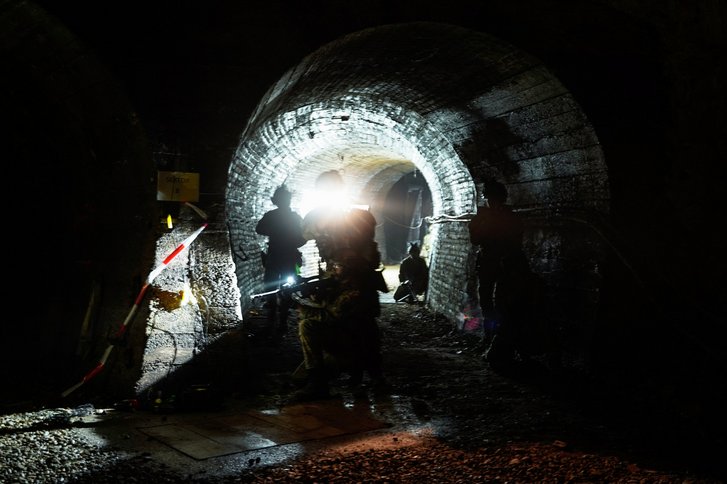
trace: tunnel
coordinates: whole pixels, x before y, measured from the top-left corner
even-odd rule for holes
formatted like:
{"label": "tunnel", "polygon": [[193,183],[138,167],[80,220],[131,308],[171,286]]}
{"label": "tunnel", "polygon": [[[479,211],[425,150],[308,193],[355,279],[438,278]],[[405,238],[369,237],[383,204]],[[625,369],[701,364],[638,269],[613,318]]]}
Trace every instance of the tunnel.
{"label": "tunnel", "polygon": [[[536,8],[514,14],[500,7],[505,23],[444,16],[441,22],[391,14],[398,21],[343,24],[294,48],[273,38],[268,45],[278,56],[226,46],[219,31],[199,43],[179,34],[184,49],[160,56],[150,33],[92,45],[101,28],[90,33],[30,1],[2,1],[3,54],[10,75],[2,76],[2,105],[9,129],[3,132],[9,180],[28,182],[28,189],[14,191],[6,212],[13,217],[8,231],[22,236],[8,267],[18,293],[10,307],[31,309],[3,329],[12,345],[3,366],[6,385],[30,392],[42,380],[51,391],[92,388],[120,396],[144,392],[199,362],[209,370],[228,348],[224,338],[246,318],[253,305],[250,295],[262,289],[260,255],[266,240],[254,234],[253,225],[272,206],[270,195],[282,183],[293,191],[293,208],[304,211],[304,200],[319,172],[340,170],[356,204],[366,205],[378,220],[377,240],[384,259],[395,264],[406,248],[386,228],[392,191],[416,178],[431,199],[422,217],[432,281],[424,304],[463,332],[462,318],[478,308],[474,248],[468,240],[467,223],[483,200],[483,181],[494,178],[507,185],[510,204],[526,223],[525,247],[531,267],[545,283],[548,298],[542,318],[564,364],[614,378],[647,376],[652,388],[692,388],[692,375],[722,371],[724,349],[720,339],[721,241],[710,229],[719,214],[719,163],[692,163],[689,149],[718,159],[720,142],[693,144],[720,130],[716,121],[695,134],[698,107],[708,112],[720,102],[687,103],[687,81],[675,75],[677,61],[656,67],[656,50],[684,60],[677,34],[637,13],[603,7],[571,12],[558,22]],[[188,204],[157,199],[159,172],[200,173],[199,199]],[[705,91],[720,78],[705,63],[692,66]],[[317,271],[316,247],[309,243],[304,249],[304,274]],[[172,22],[155,24],[151,31],[175,31]],[[183,251],[175,252],[192,233],[198,235]],[[614,40],[604,27],[623,26]],[[687,252],[701,255],[701,264],[691,264]],[[679,350],[688,355],[689,365],[673,357]],[[103,54],[124,59],[114,67]],[[236,55],[252,60],[231,66]],[[180,304],[184,294],[194,296],[191,304]],[[208,47],[215,55],[199,60]],[[578,28],[582,19],[594,32]],[[678,120],[681,131],[667,126]]]}
{"label": "tunnel", "polygon": [[[432,194],[432,214],[428,218],[432,249],[430,255],[431,280],[427,305],[455,320],[474,301],[473,251],[467,233],[467,223],[476,210],[484,179],[492,177],[507,184],[512,206],[528,220],[528,253],[539,273],[547,273],[555,290],[574,307],[583,307],[583,314],[552,315],[570,319],[569,324],[589,326],[587,301],[577,302],[597,292],[598,263],[601,258],[598,234],[591,226],[607,215],[609,202],[608,175],[596,133],[573,97],[542,63],[509,45],[491,37],[465,29],[432,23],[414,23],[366,30],[345,37],[316,51],[288,71],[268,92],[247,125],[230,166],[226,195],[226,210],[232,246],[248,257],[234,260],[241,294],[253,294],[261,284],[258,266],[261,241],[255,236],[254,224],[271,205],[268,197],[279,184],[287,184],[294,193],[293,208],[319,173],[333,168],[342,172],[354,200],[365,205],[381,221],[387,194],[395,183],[413,170],[421,174]],[[309,246],[302,271],[308,275],[317,271],[315,254]],[[570,278],[578,271],[579,287],[560,286],[557,280]],[[569,267],[569,260],[587,261],[577,268]],[[377,235],[380,248],[386,244],[381,229]]]}

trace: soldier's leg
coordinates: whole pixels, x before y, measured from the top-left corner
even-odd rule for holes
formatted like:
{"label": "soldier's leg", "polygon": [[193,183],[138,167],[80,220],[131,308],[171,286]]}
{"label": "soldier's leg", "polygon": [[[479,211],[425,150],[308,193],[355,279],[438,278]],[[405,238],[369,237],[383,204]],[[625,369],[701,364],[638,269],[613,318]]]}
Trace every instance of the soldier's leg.
{"label": "soldier's leg", "polygon": [[363,367],[367,372],[373,386],[384,384],[383,361],[381,349],[381,339],[380,330],[376,318],[371,317],[365,319],[362,323],[361,342],[362,340],[361,359],[361,363]]}
{"label": "soldier's leg", "polygon": [[304,359],[304,364],[307,371],[307,382],[304,388],[292,396],[294,401],[299,401],[321,399],[330,397],[327,372],[325,366],[324,351],[327,335],[328,325],[318,317],[309,317],[300,318],[299,325],[299,336]]}

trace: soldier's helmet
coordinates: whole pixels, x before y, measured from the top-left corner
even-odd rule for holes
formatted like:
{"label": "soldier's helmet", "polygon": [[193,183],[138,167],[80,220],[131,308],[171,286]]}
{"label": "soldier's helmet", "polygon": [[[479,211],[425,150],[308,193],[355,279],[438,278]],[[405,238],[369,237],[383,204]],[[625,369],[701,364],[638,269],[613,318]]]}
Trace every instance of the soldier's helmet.
{"label": "soldier's helmet", "polygon": [[339,191],[343,187],[344,183],[343,179],[340,173],[336,170],[329,170],[320,174],[317,178],[315,182],[315,186],[317,190],[335,191]]}
{"label": "soldier's helmet", "polygon": [[290,204],[292,198],[292,194],[284,184],[277,187],[270,200],[277,206],[286,206]]}
{"label": "soldier's helmet", "polygon": [[505,203],[508,197],[508,193],[507,189],[505,185],[495,180],[489,179],[484,184],[484,194],[488,201],[494,201],[502,203]]}

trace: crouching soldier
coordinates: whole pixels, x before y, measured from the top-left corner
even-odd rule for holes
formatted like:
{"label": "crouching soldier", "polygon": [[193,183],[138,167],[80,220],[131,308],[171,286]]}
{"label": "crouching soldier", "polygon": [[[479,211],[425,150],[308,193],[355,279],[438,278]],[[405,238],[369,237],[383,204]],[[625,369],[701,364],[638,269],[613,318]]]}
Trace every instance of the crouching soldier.
{"label": "crouching soldier", "polygon": [[306,385],[292,397],[294,401],[303,401],[330,398],[329,380],[341,372],[347,372],[351,377],[350,384],[357,385],[362,383],[363,373],[367,371],[373,385],[383,384],[382,364],[379,329],[377,320],[379,305],[377,289],[371,287],[367,263],[352,249],[340,249],[333,255],[329,272],[330,283],[325,285],[314,295],[304,300],[297,298],[299,305],[299,336],[304,359],[302,366],[305,371]]}

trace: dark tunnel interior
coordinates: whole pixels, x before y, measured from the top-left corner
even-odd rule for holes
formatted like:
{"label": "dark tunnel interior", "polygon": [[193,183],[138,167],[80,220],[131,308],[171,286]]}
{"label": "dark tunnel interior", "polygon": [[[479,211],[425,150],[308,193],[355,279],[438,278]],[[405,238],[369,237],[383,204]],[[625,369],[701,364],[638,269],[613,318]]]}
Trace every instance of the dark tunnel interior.
{"label": "dark tunnel interior", "polygon": [[423,245],[427,230],[424,219],[432,215],[431,200],[431,195],[428,187],[421,177],[417,178],[416,170],[406,175],[396,182],[386,196],[386,206],[388,210],[384,215],[384,224],[386,251],[388,258],[385,262],[394,265],[406,257],[410,244],[416,243],[420,246]]}
{"label": "dark tunnel interior", "polygon": [[[431,246],[432,286],[426,306],[454,321],[475,295],[472,248],[465,236],[467,218],[476,210],[483,180],[494,175],[508,183],[514,208],[526,218],[529,261],[549,285],[549,312],[569,364],[607,379],[633,379],[631,388],[687,405],[702,426],[723,402],[727,349],[725,345],[725,242],[717,227],[724,216],[725,102],[724,15],[718,7],[646,6],[642,2],[590,1],[568,6],[531,0],[450,3],[375,2],[367,7],[326,2],[219,2],[203,7],[194,3],[0,1],[1,53],[6,70],[0,80],[6,177],[10,198],[6,203],[10,289],[3,332],[2,382],[17,400],[42,388],[64,391],[95,366],[110,343],[116,350],[96,382],[103,391],[140,391],[169,369],[151,357],[165,349],[164,336],[150,329],[154,320],[189,338],[190,356],[202,340],[218,337],[239,323],[261,282],[258,257],[264,242],[250,226],[270,206],[269,195],[282,181],[292,185],[297,208],[318,171],[341,168],[358,197],[377,214],[379,244],[385,264],[398,264],[412,242]],[[197,206],[208,218],[183,203],[158,199],[160,172],[199,173]],[[182,293],[191,280],[199,299],[195,314],[174,306],[167,321],[159,306]],[[148,276],[194,230],[202,230],[192,246],[152,282]],[[128,336],[117,338],[119,325],[133,315]],[[193,326],[204,313],[208,326]]]}

